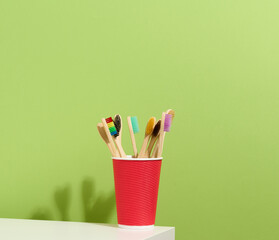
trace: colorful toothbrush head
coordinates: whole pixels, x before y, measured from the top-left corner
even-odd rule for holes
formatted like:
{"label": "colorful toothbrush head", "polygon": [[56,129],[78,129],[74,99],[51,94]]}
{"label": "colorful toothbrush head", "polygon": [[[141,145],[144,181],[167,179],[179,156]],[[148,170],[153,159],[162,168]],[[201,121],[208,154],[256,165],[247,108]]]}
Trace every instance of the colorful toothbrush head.
{"label": "colorful toothbrush head", "polygon": [[131,120],[133,131],[134,134],[139,132],[139,128],[138,121],[136,116],[132,117],[131,116]]}
{"label": "colorful toothbrush head", "polygon": [[111,135],[115,137],[117,137],[119,135],[117,130],[115,126],[112,118],[110,117],[105,119]]}
{"label": "colorful toothbrush head", "polygon": [[152,132],[153,131],[156,120],[156,119],[155,117],[151,117],[148,122],[146,126],[145,133],[146,136],[150,135]]}
{"label": "colorful toothbrush head", "polygon": [[118,133],[120,133],[121,127],[121,119],[120,115],[115,115],[114,120],[113,121],[116,129]]}
{"label": "colorful toothbrush head", "polygon": [[170,132],[170,129],[173,116],[172,114],[165,114],[164,129],[165,132]]}
{"label": "colorful toothbrush head", "polygon": [[154,127],[152,134],[153,137],[157,137],[158,133],[159,134],[161,126],[161,120],[158,120],[155,126]]}

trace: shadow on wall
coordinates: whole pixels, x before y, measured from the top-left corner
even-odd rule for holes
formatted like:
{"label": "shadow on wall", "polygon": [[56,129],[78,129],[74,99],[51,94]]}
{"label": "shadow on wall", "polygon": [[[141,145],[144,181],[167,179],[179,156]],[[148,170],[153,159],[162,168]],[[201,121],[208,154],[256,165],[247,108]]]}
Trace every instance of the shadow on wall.
{"label": "shadow on wall", "polygon": [[32,215],[32,216],[27,219],[42,220],[54,220],[50,212],[47,208],[38,208]]}
{"label": "shadow on wall", "polygon": [[69,210],[70,202],[71,190],[69,185],[64,186],[66,187],[61,187],[57,189],[54,193],[54,196],[55,204],[60,215],[60,219],[63,221],[69,221]]}
{"label": "shadow on wall", "polygon": [[94,182],[90,179],[88,178],[83,181],[82,186],[82,197],[84,212],[85,222],[96,222],[107,223],[115,206],[115,195],[113,190],[112,192],[107,195],[101,194],[97,196],[96,195],[95,190],[95,186]]}
{"label": "shadow on wall", "polygon": [[[83,210],[84,222],[108,223],[109,219],[112,214],[115,207],[115,195],[113,190],[107,194],[102,193],[98,195],[96,193],[96,187],[94,182],[92,178],[87,178],[82,181],[80,195],[81,193],[81,198]],[[69,213],[71,200],[71,188],[68,184],[64,186],[57,188],[54,193],[54,198],[55,208],[52,212],[49,208],[39,208],[33,212],[29,219],[43,220],[56,220],[69,221],[70,219]],[[59,215],[59,219],[55,219],[52,214],[56,209]]]}

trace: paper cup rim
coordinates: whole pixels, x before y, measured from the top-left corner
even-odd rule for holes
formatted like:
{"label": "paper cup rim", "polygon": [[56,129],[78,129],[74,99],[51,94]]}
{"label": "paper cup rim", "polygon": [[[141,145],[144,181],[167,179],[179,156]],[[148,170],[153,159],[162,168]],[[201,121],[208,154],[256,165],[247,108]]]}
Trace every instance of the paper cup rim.
{"label": "paper cup rim", "polygon": [[154,158],[136,158],[128,157],[124,158],[118,157],[112,157],[113,160],[119,160],[134,161],[151,161],[162,160],[163,158],[164,157]]}

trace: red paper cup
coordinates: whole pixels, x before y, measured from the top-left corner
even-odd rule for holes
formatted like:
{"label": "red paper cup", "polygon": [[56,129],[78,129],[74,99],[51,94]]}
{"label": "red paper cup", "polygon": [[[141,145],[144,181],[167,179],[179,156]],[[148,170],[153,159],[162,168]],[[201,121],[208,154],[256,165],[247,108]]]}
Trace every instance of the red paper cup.
{"label": "red paper cup", "polygon": [[113,157],[113,163],[115,187],[118,224],[120,228],[134,229],[148,229],[154,227],[156,212],[158,192],[162,158],[119,158]]}

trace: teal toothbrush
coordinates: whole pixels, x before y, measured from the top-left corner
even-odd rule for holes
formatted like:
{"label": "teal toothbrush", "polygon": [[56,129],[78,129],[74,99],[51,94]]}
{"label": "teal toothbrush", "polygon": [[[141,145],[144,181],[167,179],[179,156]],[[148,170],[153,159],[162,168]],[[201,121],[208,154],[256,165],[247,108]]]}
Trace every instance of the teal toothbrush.
{"label": "teal toothbrush", "polygon": [[133,147],[134,156],[135,158],[139,155],[138,154],[135,138],[134,134],[138,133],[139,131],[139,129],[137,117],[132,117],[128,116],[127,118],[129,130],[132,143]]}

